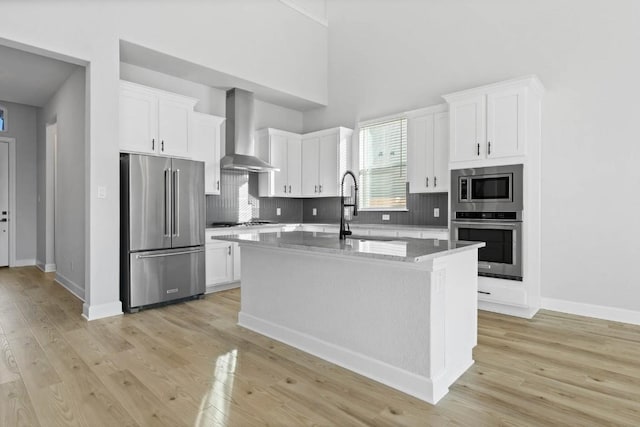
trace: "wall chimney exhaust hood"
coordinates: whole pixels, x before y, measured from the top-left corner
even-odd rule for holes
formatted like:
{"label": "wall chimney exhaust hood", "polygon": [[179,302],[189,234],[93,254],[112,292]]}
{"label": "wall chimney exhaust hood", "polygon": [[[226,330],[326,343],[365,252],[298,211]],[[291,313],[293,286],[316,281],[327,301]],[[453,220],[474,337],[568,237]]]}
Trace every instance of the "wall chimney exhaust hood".
{"label": "wall chimney exhaust hood", "polygon": [[254,97],[253,93],[237,88],[226,91],[226,154],[221,160],[221,169],[242,170],[253,172],[262,172],[275,171],[280,170],[255,156],[255,143],[254,134],[255,130],[254,107]]}

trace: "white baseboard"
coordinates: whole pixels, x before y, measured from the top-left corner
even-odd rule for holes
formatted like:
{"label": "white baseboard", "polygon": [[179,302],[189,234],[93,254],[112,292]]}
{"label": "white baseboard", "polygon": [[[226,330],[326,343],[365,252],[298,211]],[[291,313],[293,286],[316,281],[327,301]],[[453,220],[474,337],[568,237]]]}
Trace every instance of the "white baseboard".
{"label": "white baseboard", "polygon": [[77,297],[84,302],[84,287],[77,284],[59,273],[56,273],[55,281]]}
{"label": "white baseboard", "polygon": [[237,288],[241,287],[240,286],[240,282],[234,282],[230,283],[217,285],[209,285],[206,287],[205,294],[207,294],[219,292]]}
{"label": "white baseboard", "polygon": [[512,316],[525,318],[530,320],[538,312],[539,308],[537,307],[522,307],[496,303],[492,302],[479,300],[478,303],[478,309]]}
{"label": "white baseboard", "polygon": [[99,319],[123,314],[121,301],[114,301],[114,302],[97,305],[90,305],[85,302],[83,305],[83,312],[82,316],[87,320],[90,321]]}
{"label": "white baseboard", "polygon": [[[434,378],[433,380],[399,368],[339,346],[327,342],[311,336],[255,317],[240,311],[238,315],[238,325],[277,340],[372,379],[425,401],[434,404],[448,392],[447,378]],[[458,369],[452,369],[458,376],[468,368],[474,361],[465,361],[465,366]]]}
{"label": "white baseboard", "polygon": [[15,260],[11,267],[17,267],[32,266],[36,265],[36,260],[34,259],[23,259],[19,260]]}
{"label": "white baseboard", "polygon": [[542,300],[542,308],[555,311],[607,320],[611,321],[622,322],[631,324],[640,325],[640,311],[629,310],[620,308],[596,305],[543,297]]}
{"label": "white baseboard", "polygon": [[42,271],[46,273],[53,272],[57,271],[56,270],[56,264],[54,263],[46,264],[40,261],[36,261],[36,266]]}

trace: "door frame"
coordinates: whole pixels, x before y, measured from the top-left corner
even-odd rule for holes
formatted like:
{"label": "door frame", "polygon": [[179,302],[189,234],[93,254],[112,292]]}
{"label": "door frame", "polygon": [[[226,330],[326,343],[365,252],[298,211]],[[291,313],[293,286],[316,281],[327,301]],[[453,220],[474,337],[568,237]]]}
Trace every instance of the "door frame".
{"label": "door frame", "polygon": [[15,211],[16,203],[16,139],[12,137],[4,137],[0,136],[0,142],[4,142],[8,143],[9,149],[9,213],[9,267],[15,267],[16,261],[16,220],[17,216]]}

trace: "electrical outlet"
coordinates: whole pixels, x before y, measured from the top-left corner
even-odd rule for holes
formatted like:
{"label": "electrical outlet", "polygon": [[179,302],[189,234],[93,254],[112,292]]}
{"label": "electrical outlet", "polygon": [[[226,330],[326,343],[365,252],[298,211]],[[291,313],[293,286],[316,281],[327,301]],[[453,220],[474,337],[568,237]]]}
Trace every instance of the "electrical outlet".
{"label": "electrical outlet", "polygon": [[98,186],[97,189],[97,198],[102,199],[106,199],[106,192],[107,190],[105,186]]}
{"label": "electrical outlet", "polygon": [[382,214],[382,220],[385,221],[389,221],[390,219],[390,215],[388,214]]}
{"label": "electrical outlet", "polygon": [[312,215],[315,216],[317,215],[317,210],[318,209],[314,208],[312,210]]}
{"label": "electrical outlet", "polygon": [[437,218],[440,216],[440,212],[439,208],[434,208],[433,215],[436,219]]}
{"label": "electrical outlet", "polygon": [[281,216],[281,208],[277,207],[279,208],[276,208],[276,214],[277,216]]}

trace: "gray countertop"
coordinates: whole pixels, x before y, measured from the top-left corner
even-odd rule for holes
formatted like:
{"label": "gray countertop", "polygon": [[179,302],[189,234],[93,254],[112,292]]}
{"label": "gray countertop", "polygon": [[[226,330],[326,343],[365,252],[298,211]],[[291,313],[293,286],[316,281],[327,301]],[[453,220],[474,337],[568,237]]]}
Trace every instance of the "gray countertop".
{"label": "gray countertop", "polygon": [[475,249],[485,246],[482,242],[468,242],[431,239],[393,238],[382,239],[365,236],[360,237],[354,236],[341,242],[335,233],[305,232],[301,231],[255,233],[248,229],[245,233],[235,231],[232,235],[217,236],[216,239],[240,243],[242,245],[252,245],[264,247],[283,248],[323,253],[407,262],[420,262],[443,256],[450,255],[458,252]]}
{"label": "gray countertop", "polygon": [[[354,230],[361,228],[387,230],[403,230],[426,231],[449,231],[447,226],[410,225],[390,224],[373,224],[355,223],[351,222],[350,227]],[[228,230],[235,233],[238,230],[248,230],[260,228],[260,229],[273,227],[277,228],[285,226],[321,226],[319,227],[332,226],[339,227],[339,223],[275,223],[271,224],[264,224],[248,226],[244,225],[241,225],[229,227],[208,227],[207,230],[214,230],[221,231]]]}

